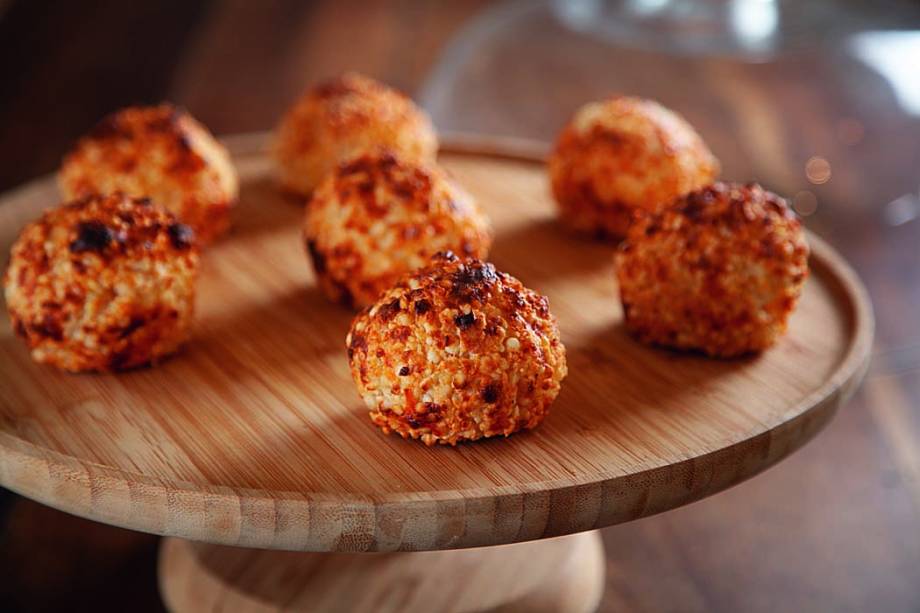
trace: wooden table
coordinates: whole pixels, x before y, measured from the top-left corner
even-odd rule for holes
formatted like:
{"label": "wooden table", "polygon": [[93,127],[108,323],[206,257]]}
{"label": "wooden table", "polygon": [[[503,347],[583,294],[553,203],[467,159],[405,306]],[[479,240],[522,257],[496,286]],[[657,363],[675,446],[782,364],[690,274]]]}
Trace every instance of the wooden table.
{"label": "wooden table", "polygon": [[[463,115],[435,116],[443,128],[472,128],[539,138],[549,138],[574,105],[615,86],[655,97],[685,113],[709,141],[731,179],[757,178],[783,194],[796,195],[803,213],[818,205],[806,223],[840,249],[862,275],[874,299],[878,324],[875,362],[863,388],[821,436],[792,458],[754,480],[689,507],[605,531],[608,591],[601,610],[913,610],[920,596],[920,362],[920,274],[917,269],[920,222],[910,220],[920,167],[920,119],[900,111],[892,91],[878,74],[846,64],[840,52],[807,50],[776,62],[749,66],[722,60],[676,60],[645,51],[618,49],[587,39],[560,56],[551,52],[559,35],[552,24],[533,23],[522,38],[509,37],[476,65],[480,78],[498,78],[489,96],[466,98]],[[72,140],[103,114],[123,104],[167,98],[183,104],[219,134],[268,128],[298,91],[318,77],[351,68],[364,71],[411,91],[419,91],[446,41],[482,6],[474,1],[439,7],[425,3],[277,3],[211,2],[191,7],[179,1],[139,7],[113,2],[86,4],[33,1],[0,2],[0,118],[0,191],[52,170]],[[142,608],[159,609],[153,577],[155,538],[86,522],[7,495],[0,559],[0,599],[46,606],[92,602],[97,607],[100,588],[112,595],[112,607],[128,596]],[[813,156],[830,161],[831,179],[817,186],[807,180],[806,165]],[[520,100],[528,100],[527,112],[514,112]]]}

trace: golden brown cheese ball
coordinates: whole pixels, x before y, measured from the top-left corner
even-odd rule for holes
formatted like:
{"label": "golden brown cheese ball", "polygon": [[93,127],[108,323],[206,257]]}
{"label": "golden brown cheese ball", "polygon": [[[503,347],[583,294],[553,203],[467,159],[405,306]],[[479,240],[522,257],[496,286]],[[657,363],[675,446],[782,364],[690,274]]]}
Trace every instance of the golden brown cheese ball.
{"label": "golden brown cheese ball", "polygon": [[238,198],[238,177],[227,152],[204,127],[187,113],[168,104],[153,107],[133,107],[124,109],[105,118],[89,133],[79,140],[74,150],[65,157],[59,176],[59,185],[66,201],[94,193],[108,194],[119,191],[133,197],[148,197],[174,214],[185,224],[191,226],[202,245],[211,242],[230,226],[230,210]]}
{"label": "golden brown cheese ball", "polygon": [[406,96],[374,80],[355,73],[349,73],[310,89],[284,116],[276,132],[274,155],[279,166],[281,183],[289,191],[307,197],[336,166],[364,152],[379,148],[391,150],[406,160],[433,161],[438,149],[437,137],[429,117]]}
{"label": "golden brown cheese ball", "polygon": [[307,207],[304,232],[306,242],[320,286],[332,300],[350,307],[363,307],[372,303],[402,275],[425,265],[436,252],[453,251],[465,257],[485,258],[492,242],[489,222],[470,195],[435,166],[404,161],[385,151],[360,156],[340,166],[317,189]]}
{"label": "golden brown cheese ball", "polygon": [[52,210],[25,227],[12,248],[11,258],[4,280],[7,306],[15,332],[25,340],[35,361],[54,365],[69,371],[118,371],[150,363],[175,351],[186,338],[192,316],[198,257],[192,229],[176,221],[174,216],[145,199],[135,200],[118,193],[107,196],[92,195]]}
{"label": "golden brown cheese ball", "polygon": [[560,135],[548,162],[551,185],[563,221],[577,231],[605,238],[623,238],[636,212],[656,212],[678,197],[713,182],[719,171],[719,164],[700,137],[684,119],[654,101],[630,97],[615,97],[605,101],[590,103],[579,109]]}
{"label": "golden brown cheese ball", "polygon": [[681,349],[699,350],[711,356],[732,357],[766,349],[785,331],[788,318],[796,304],[808,272],[808,248],[801,224],[783,199],[754,184],[745,185],[717,183],[681,198],[666,210],[635,222],[615,259],[626,326],[640,341]]}
{"label": "golden brown cheese ball", "polygon": [[511,433],[539,426],[559,392],[561,382],[567,373],[565,350],[546,298],[524,287],[517,279],[495,270],[492,265],[475,259],[463,260],[450,253],[436,255],[429,266],[407,276],[355,319],[346,340],[351,373],[374,421],[385,433],[396,432],[405,438],[421,439],[426,445],[455,443]]}

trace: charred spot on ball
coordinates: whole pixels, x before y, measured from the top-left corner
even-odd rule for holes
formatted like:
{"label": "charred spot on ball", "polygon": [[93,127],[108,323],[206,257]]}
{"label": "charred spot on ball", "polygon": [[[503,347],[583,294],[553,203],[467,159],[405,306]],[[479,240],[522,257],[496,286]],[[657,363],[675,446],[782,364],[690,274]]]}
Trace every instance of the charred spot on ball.
{"label": "charred spot on ball", "polygon": [[451,279],[452,287],[452,294],[457,298],[465,301],[482,300],[486,294],[489,286],[495,283],[498,277],[494,265],[476,260],[470,260],[461,265],[453,274]]}
{"label": "charred spot on ball", "polygon": [[424,410],[427,415],[428,422],[437,420],[443,410],[443,406],[439,404],[431,402],[425,402],[423,405]]}
{"label": "charred spot on ball", "polygon": [[348,175],[364,173],[369,173],[372,169],[371,161],[368,156],[364,155],[339,164],[339,173],[343,175]]}
{"label": "charred spot on ball", "polygon": [[408,326],[398,326],[392,333],[391,338],[396,341],[402,343],[406,342],[412,333],[412,329]]}
{"label": "charred spot on ball", "polygon": [[419,299],[414,304],[414,309],[417,314],[423,314],[428,312],[431,308],[431,303],[424,299]]}
{"label": "charred spot on ball", "polygon": [[77,238],[70,243],[69,248],[72,253],[80,253],[90,251],[98,252],[103,250],[114,240],[115,236],[110,228],[100,221],[82,221],[77,224],[76,229]]}
{"label": "charred spot on ball", "polygon": [[409,367],[404,365],[399,369],[398,374],[400,376],[408,376],[410,373],[410,369]]}
{"label": "charred spot on ball", "polygon": [[174,248],[181,250],[188,249],[193,245],[195,237],[194,232],[189,226],[181,223],[172,223],[167,228],[167,233]]}
{"label": "charred spot on ball", "polygon": [[482,391],[482,398],[484,402],[491,404],[495,403],[499,398],[501,390],[500,384],[493,382],[485,386]]}
{"label": "charred spot on ball", "polygon": [[133,226],[135,222],[134,216],[127,212],[120,212],[117,216],[121,222],[128,226]]}
{"label": "charred spot on ball", "polygon": [[698,220],[702,218],[708,209],[725,190],[723,186],[717,184],[711,185],[689,194],[685,198],[683,210],[684,214],[691,220]]}
{"label": "charred spot on ball", "polygon": [[350,360],[356,351],[361,350],[366,351],[367,347],[367,343],[366,338],[362,335],[358,334],[354,334],[348,347],[348,356]]}
{"label": "charred spot on ball", "polygon": [[395,299],[379,307],[378,312],[378,316],[383,322],[387,322],[393,319],[401,310],[399,299]]}
{"label": "charred spot on ball", "polygon": [[373,180],[369,179],[364,180],[357,184],[357,189],[360,193],[366,197],[370,196],[375,190],[376,186]]}
{"label": "charred spot on ball", "polygon": [[41,321],[32,324],[31,329],[35,334],[58,341],[63,341],[63,328],[60,321],[51,315],[46,314]]}
{"label": "charred spot on ball", "polygon": [[109,368],[114,371],[126,370],[130,364],[132,356],[132,353],[130,347],[116,352],[112,354],[109,360]]}
{"label": "charred spot on ball", "polygon": [[145,324],[145,318],[140,316],[135,316],[130,319],[128,324],[121,330],[118,336],[121,340],[129,336]]}
{"label": "charred spot on ball", "polygon": [[395,156],[392,151],[387,150],[380,156],[379,165],[384,170],[391,168],[397,164],[397,160]]}
{"label": "charred spot on ball", "polygon": [[455,323],[460,330],[465,330],[469,328],[475,324],[476,318],[473,312],[468,313],[460,315],[454,318]]}

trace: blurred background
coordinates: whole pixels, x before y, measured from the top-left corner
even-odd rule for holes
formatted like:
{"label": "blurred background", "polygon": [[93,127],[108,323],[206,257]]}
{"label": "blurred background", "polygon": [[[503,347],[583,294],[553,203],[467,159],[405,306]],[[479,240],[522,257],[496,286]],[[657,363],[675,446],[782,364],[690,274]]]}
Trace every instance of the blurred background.
{"label": "blurred background", "polygon": [[[236,0],[132,2],[106,1],[0,0],[0,192],[53,171],[74,140],[105,114],[124,105],[170,100],[183,105],[218,135],[271,129],[287,105],[314,80],[355,69],[407,91],[429,110],[441,132],[470,132],[540,141],[548,145],[577,105],[616,92],[652,97],[686,116],[722,161],[726,179],[757,180],[790,199],[808,227],[834,244],[856,268],[869,288],[876,309],[877,334],[872,366],[862,389],[815,441],[770,471],[723,494],[665,514],[605,530],[608,588],[600,611],[920,611],[920,203],[920,2],[820,0],[598,0],[485,2]],[[65,515],[0,490],[0,608],[7,610],[162,610],[155,583],[156,537],[120,530]]]}

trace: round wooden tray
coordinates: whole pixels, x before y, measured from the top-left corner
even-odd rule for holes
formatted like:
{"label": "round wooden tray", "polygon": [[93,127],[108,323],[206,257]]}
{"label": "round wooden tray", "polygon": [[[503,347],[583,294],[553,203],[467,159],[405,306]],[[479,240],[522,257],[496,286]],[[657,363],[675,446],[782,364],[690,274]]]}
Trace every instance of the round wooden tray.
{"label": "round wooden tray", "polygon": [[[433,550],[508,543],[582,531],[638,518],[697,500],[748,478],[783,458],[815,434],[856,386],[867,364],[873,327],[868,297],[855,275],[832,249],[812,235],[812,273],[786,338],[758,358],[721,361],[642,346],[624,333],[612,269],[611,246],[577,240],[556,227],[542,164],[535,158],[491,143],[447,146],[441,161],[483,204],[495,224],[494,264],[549,297],[568,350],[569,375],[547,421],[535,431],[449,449],[382,435],[370,422],[348,373],[343,341],[353,314],[327,302],[315,287],[300,236],[301,206],[279,194],[272,180],[262,136],[230,139],[243,184],[233,233],[204,255],[195,337],[182,353],[158,366],[117,375],[71,375],[33,363],[3,314],[0,330],[0,480],[4,486],[61,510],[123,527],[221,544],[309,551]],[[22,224],[59,199],[49,178],[0,197],[0,251],[5,255]]]}

